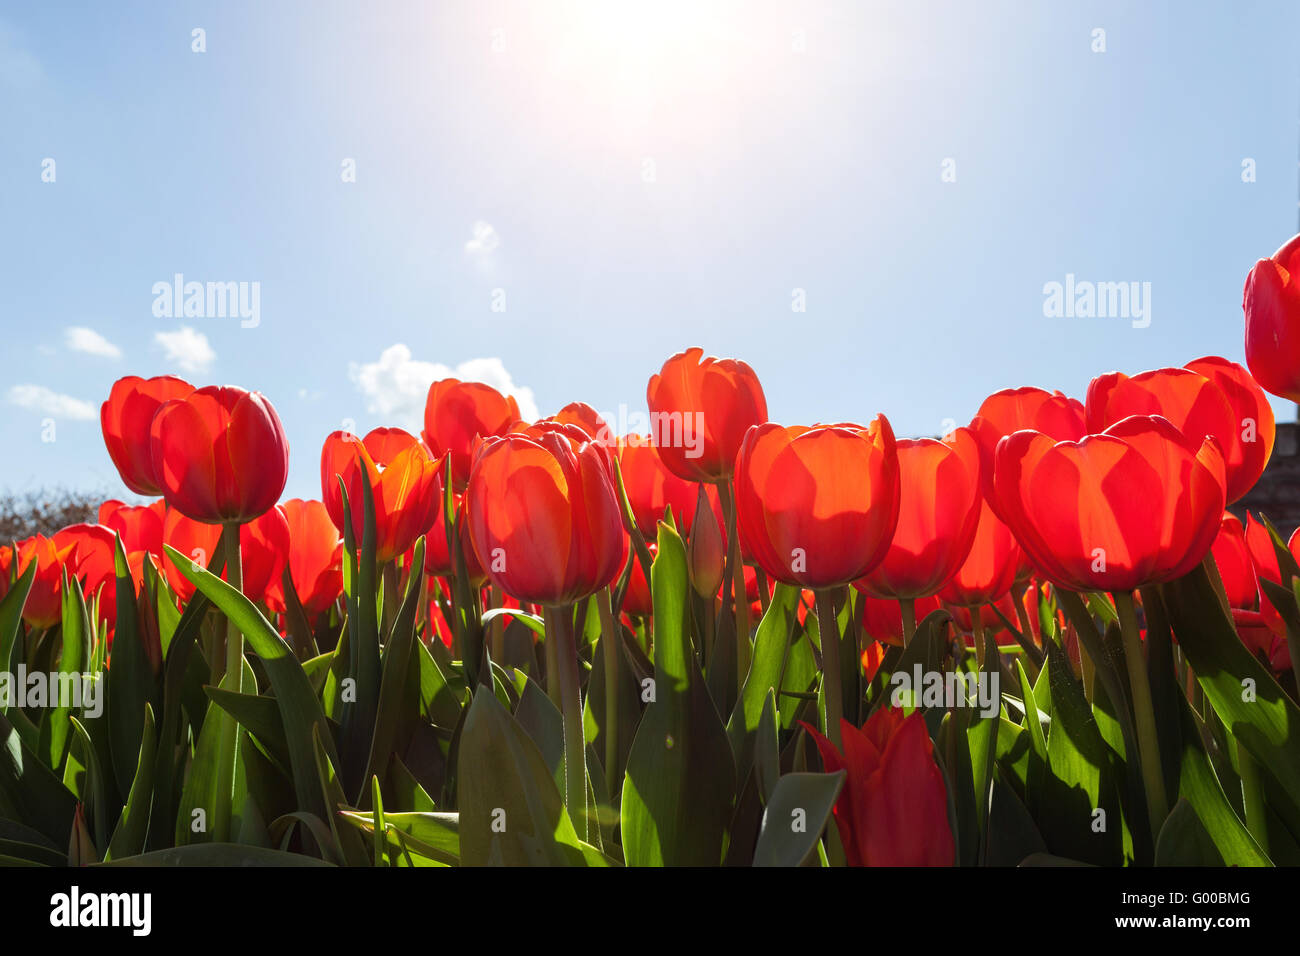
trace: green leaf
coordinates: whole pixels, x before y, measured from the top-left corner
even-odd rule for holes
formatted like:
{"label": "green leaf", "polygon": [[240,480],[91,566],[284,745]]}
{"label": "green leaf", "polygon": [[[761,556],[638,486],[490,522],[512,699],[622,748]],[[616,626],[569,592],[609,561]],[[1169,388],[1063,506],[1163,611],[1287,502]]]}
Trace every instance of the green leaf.
{"label": "green leaf", "polygon": [[18,821],[38,831],[58,846],[66,847],[69,843],[76,799],[50,770],[22,742],[13,725],[4,716],[0,716],[0,798],[8,801],[20,814]]}
{"label": "green leaf", "polygon": [[1191,804],[1185,798],[1180,798],[1162,826],[1156,843],[1155,862],[1157,866],[1208,866],[1221,867],[1225,865],[1224,859]]}
{"label": "green leaf", "polygon": [[753,736],[758,727],[768,694],[778,688],[796,620],[795,613],[800,594],[797,587],[778,583],[767,609],[758,625],[749,669],[741,689],[740,695],[728,721],[727,732],[737,766],[737,779],[743,778],[748,772],[753,749]]}
{"label": "green leaf", "polygon": [[[427,859],[449,865],[458,865],[460,850],[459,815],[455,813],[415,812],[389,813],[383,815],[382,821],[389,852],[399,854],[407,850]],[[341,810],[339,816],[368,835],[373,834],[376,826],[374,814]]]}
{"label": "green leaf", "polygon": [[157,710],[161,703],[148,655],[140,636],[137,619],[137,598],[130,569],[120,536],[117,536],[114,551],[117,618],[112,650],[112,665],[107,672],[107,705],[110,752],[121,799],[128,799],[126,789],[133,769],[138,766],[138,752],[146,706]]}
{"label": "green leaf", "polygon": [[188,559],[168,545],[167,550],[177,568],[241,630],[249,647],[261,659],[280,708],[299,808],[325,818],[330,811],[325,802],[316,768],[313,733],[319,733],[326,754],[333,764],[337,759],[333,739],[319,701],[299,662],[277,631],[247,599],[223,580],[207,571],[194,569]]}
{"label": "green leaf", "polygon": [[145,702],[141,742],[139,746],[137,768],[128,796],[127,801],[105,854],[105,860],[137,854],[144,850],[153,796],[156,747],[155,724],[152,707]]}
{"label": "green leaf", "polygon": [[508,617],[518,621],[540,636],[545,637],[544,620],[540,616],[522,611],[516,608],[493,608],[483,613],[481,620],[485,627],[494,620],[500,617]]}
{"label": "green leaf", "polygon": [[[0,601],[0,673],[11,673],[12,653],[21,629],[22,612],[37,569],[37,563],[34,559]],[[8,704],[0,703],[0,714],[6,713],[9,708]]]}
{"label": "green leaf", "polygon": [[327,866],[331,865],[319,859],[299,854],[228,843],[207,843],[161,850],[119,859],[99,865],[113,867],[143,866],[148,867],[190,866],[205,867],[274,867]]}
{"label": "green leaf", "polygon": [[1300,806],[1300,735],[1295,732],[1300,725],[1300,711],[1269,673],[1239,639],[1232,623],[1225,615],[1202,564],[1181,579],[1163,585],[1166,606],[1178,643],[1208,700],[1231,733],[1257,760],[1262,774],[1270,776],[1280,786],[1293,805]]}
{"label": "green leaf", "polygon": [[846,778],[845,772],[841,770],[833,774],[805,773],[789,773],[780,778],[767,805],[754,854],[753,866],[799,866],[811,856],[827,823]]}
{"label": "green leaf", "polygon": [[732,752],[725,730],[707,690],[690,642],[687,621],[689,588],[684,544],[675,531],[660,523],[657,556],[652,567],[655,636],[655,698],[646,711],[630,751],[621,802],[622,841],[628,865],[716,865],[721,861],[724,834],[731,817],[737,783]]}
{"label": "green leaf", "polygon": [[[79,581],[75,577],[70,579],[65,572],[63,581],[62,602],[62,649],[57,670],[61,682],[65,676],[80,683],[88,651],[89,620]],[[71,733],[71,719],[74,709],[69,703],[52,707],[41,726],[40,747],[41,756],[52,769],[59,770],[63,765]],[[56,693],[57,687],[51,686],[48,691],[52,702],[64,695]]]}
{"label": "green leaf", "polygon": [[486,686],[480,685],[476,690],[464,724],[459,745],[458,776],[460,855],[464,865],[518,865],[569,866],[600,865],[604,860],[598,852],[579,841],[550,772],[537,746]]}

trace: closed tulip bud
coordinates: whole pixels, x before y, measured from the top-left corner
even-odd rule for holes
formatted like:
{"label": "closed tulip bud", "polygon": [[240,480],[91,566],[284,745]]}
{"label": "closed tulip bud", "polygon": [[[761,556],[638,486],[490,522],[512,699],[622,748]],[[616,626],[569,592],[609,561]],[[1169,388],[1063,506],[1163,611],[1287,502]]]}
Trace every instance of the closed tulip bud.
{"label": "closed tulip bud", "polygon": [[1247,543],[1244,529],[1240,520],[1226,511],[1222,517],[1218,534],[1212,547],[1212,554],[1230,607],[1236,609],[1254,609],[1258,600],[1258,585],[1255,569]]}
{"label": "closed tulip bud", "polygon": [[277,503],[287,480],[289,449],[283,426],[271,403],[259,393],[232,386],[209,386],[163,404],[152,419],[150,434],[154,471],[168,505],[194,520],[213,524],[244,523],[270,510]]}
{"label": "closed tulip bud", "polygon": [[705,490],[705,486],[701,483],[698,487],[697,501],[688,542],[688,552],[692,584],[697,594],[703,599],[710,600],[717,594],[723,579],[726,547],[723,533]]}
{"label": "closed tulip bud", "polygon": [[1243,292],[1243,307],[1245,323],[1245,352],[1247,365],[1256,381],[1270,393],[1300,403],[1300,235],[1296,235],[1270,258],[1259,260],[1248,275]]}
{"label": "closed tulip bud", "polygon": [[742,360],[705,357],[701,348],[692,348],[668,358],[660,372],[652,376],[647,387],[647,399],[653,423],[655,444],[667,469],[687,481],[719,482],[729,479],[733,474],[736,456],[749,428],[767,422],[767,407],[764,392],[753,370]]}
{"label": "closed tulip bud", "polygon": [[185,398],[195,391],[194,386],[177,377],[163,376],[147,379],[129,375],[120,379],[111,387],[109,398],[101,405],[101,430],[110,457],[127,487],[139,495],[156,496],[163,493],[162,479],[156,474],[150,437],[152,420],[162,405],[172,400]]}

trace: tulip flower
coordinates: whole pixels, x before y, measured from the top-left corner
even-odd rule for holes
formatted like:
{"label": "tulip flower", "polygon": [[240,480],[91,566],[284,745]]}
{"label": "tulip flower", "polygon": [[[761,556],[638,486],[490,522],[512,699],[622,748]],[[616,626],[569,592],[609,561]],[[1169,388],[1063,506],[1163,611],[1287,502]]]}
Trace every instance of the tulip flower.
{"label": "tulip flower", "polygon": [[849,866],[953,866],[956,847],[949,821],[947,791],[942,772],[937,767],[923,716],[918,712],[905,716],[900,708],[880,707],[860,730],[844,720],[841,727],[842,749],[807,724],[803,724],[817,744],[826,772],[846,771],[845,784],[832,811]]}
{"label": "tulip flower", "polygon": [[1039,431],[1058,441],[1080,440],[1086,434],[1084,405],[1076,399],[1070,398],[1059,391],[1051,392],[1033,387],[1000,390],[985,399],[969,426],[979,447],[981,487],[995,514],[1001,517],[993,491],[994,455],[997,445],[1002,438],[1024,429]]}
{"label": "tulip flower", "polygon": [[[274,583],[280,579],[290,550],[289,526],[283,511],[276,506],[252,521],[239,526],[240,591],[252,602],[261,602],[266,598]],[[164,521],[163,538],[165,543],[189,558],[198,567],[208,567],[217,551],[222,546],[221,527],[193,520],[174,509],[169,509]],[[189,602],[196,588],[169,560],[163,563],[164,575],[170,588],[182,602]],[[232,580],[227,566],[220,576],[227,581]]]}
{"label": "tulip flower", "polygon": [[[1252,609],[1256,606],[1259,596],[1256,573],[1242,523],[1231,513],[1225,512],[1222,517],[1219,531],[1212,546],[1212,553],[1230,608]],[[1276,557],[1271,554],[1271,541],[1269,541],[1270,556],[1276,564]]]}
{"label": "tulip flower", "polygon": [[146,506],[128,506],[118,500],[107,500],[99,506],[96,522],[107,527],[121,537],[124,549],[129,554],[139,551],[145,551],[162,558],[163,529],[166,507],[162,498]]}
{"label": "tulip flower", "polygon": [[981,501],[976,531],[964,560],[938,593],[942,601],[968,609],[996,601],[1008,593],[1014,581],[1021,562],[1021,550],[1015,535],[996,515],[987,501]]}
{"label": "tulip flower", "polygon": [[725,566],[725,555],[726,547],[721,526],[706,491],[709,486],[699,484],[698,488],[695,515],[689,526],[691,530],[687,546],[688,560],[692,585],[700,597],[711,602],[721,587]]}
{"label": "tulip flower", "polygon": [[242,524],[264,513],[275,505],[286,484],[289,451],[284,429],[272,405],[261,394],[230,386],[209,386],[163,404],[153,418],[150,433],[154,470],[168,506],[195,520],[215,524]]}
{"label": "tulip flower", "polygon": [[495,586],[519,601],[544,604],[548,690],[563,717],[565,765],[565,802],[581,833],[586,822],[586,782],[581,699],[572,602],[606,587],[623,567],[625,538],[608,451],[575,426],[548,423],[527,434],[512,434],[484,442],[475,459],[465,495],[472,545]]}
{"label": "tulip flower", "polygon": [[[222,527],[189,518],[174,508],[168,508],[164,519],[162,536],[164,543],[189,558],[197,568],[208,568],[221,545]],[[169,587],[181,603],[188,603],[195,592],[195,586],[174,565],[171,560],[161,562],[163,573]]]}
{"label": "tulip flower", "polygon": [[[861,625],[864,634],[880,643],[902,647],[906,636],[900,601],[873,597],[865,593],[860,593],[858,601],[861,608]],[[940,602],[937,596],[921,597],[913,603],[915,619],[922,620],[931,612],[940,608]],[[861,590],[860,582],[854,582],[854,587]]]}
{"label": "tulip flower", "polygon": [[1095,378],[1089,386],[1087,408],[1089,432],[1097,433],[1130,415],[1158,415],[1168,420],[1197,446],[1207,435],[1213,435],[1224,456],[1228,502],[1236,501],[1254,486],[1267,463],[1274,441],[1274,417],[1263,395],[1239,366],[1213,356],[1198,360],[1185,368],[1164,368],[1129,377],[1115,371]]}
{"label": "tulip flower", "polygon": [[668,470],[688,481],[721,482],[731,478],[737,453],[749,428],[767,421],[767,403],[761,386],[753,370],[741,360],[704,357],[701,348],[692,348],[668,358],[660,372],[652,376],[647,387],[647,399],[652,418],[654,443]]}
{"label": "tulip flower", "polygon": [[[439,507],[434,524],[425,535],[425,573],[431,576],[443,578],[452,576],[455,572],[455,561],[449,552],[445,510]],[[455,496],[457,523],[461,547],[471,588],[479,588],[486,581],[487,575],[479,563],[470,539],[463,496]]]}
{"label": "tulip flower", "polygon": [[359,548],[364,538],[364,496],[362,481],[368,479],[373,499],[376,528],[376,561],[381,567],[407,550],[434,524],[441,501],[441,480],[437,464],[413,435],[399,428],[376,428],[361,439],[347,432],[337,431],[328,436],[322,448],[321,463],[322,498],[330,516],[340,533],[344,531],[343,499],[338,480],[341,475],[346,488],[355,543]]}
{"label": "tulip flower", "polygon": [[760,567],[776,580],[816,590],[822,641],[827,729],[832,741],[839,742],[840,693],[839,634],[834,607],[834,592],[873,569],[886,555],[900,512],[899,464],[894,435],[887,419],[881,414],[867,430],[852,424],[793,429],[770,423],[751,429],[738,453],[736,467],[736,510],[739,535]]}
{"label": "tulip flower", "polygon": [[583,402],[572,402],[565,406],[555,415],[547,420],[560,423],[577,425],[593,440],[611,449],[617,447],[618,441],[610,427],[593,407]]}
{"label": "tulip flower", "polygon": [[79,523],[61,529],[54,534],[53,540],[57,549],[64,550],[69,543],[72,547],[64,561],[69,579],[76,577],[80,582],[89,612],[98,596],[97,628],[103,622],[111,629],[116,623],[116,570],[115,559],[116,535],[111,529],[99,524]]}
{"label": "tulip flower", "polygon": [[[278,507],[285,517],[289,535],[288,566],[293,587],[298,598],[309,618],[318,617],[333,605],[343,590],[342,562],[343,558],[343,543],[323,501],[294,499]],[[283,575],[269,583],[266,596],[268,606],[279,613],[286,610]]]}
{"label": "tulip flower", "polygon": [[[12,575],[15,579],[22,576],[35,560],[37,568],[21,616],[34,629],[46,629],[60,622],[62,615],[62,581],[64,566],[75,546],[73,541],[58,542],[39,534],[17,543],[17,568],[13,568],[14,550],[10,547],[0,548],[0,598],[9,592]],[[1,670],[8,662],[0,662]]]}
{"label": "tulip flower", "polygon": [[996,456],[996,494],[1014,535],[1046,577],[1058,586],[1077,591],[1127,591],[1182,576],[1203,559],[1217,535],[1226,493],[1223,457],[1213,438],[1192,444],[1168,420],[1157,416],[1133,416],[1078,442],[1053,442],[1049,436],[1026,429],[1001,441]]}
{"label": "tulip flower", "polygon": [[476,382],[464,382],[450,378],[433,382],[429,388],[424,415],[423,439],[435,459],[450,456],[454,489],[462,492],[468,482],[476,440],[505,435],[520,418],[517,402],[512,396],[505,396],[487,384]]}
{"label": "tulip flower", "polygon": [[897,441],[900,495],[899,520],[885,559],[863,578],[853,583],[861,592],[904,602],[903,612],[909,635],[915,624],[913,600],[935,594],[962,566],[974,542],[984,504],[980,481],[979,448],[973,433],[962,427],[943,441],[927,439]]}
{"label": "tulip flower", "polygon": [[883,414],[868,427],[845,425],[788,428],[770,423],[751,430],[738,454],[736,476],[739,536],[760,567],[775,580],[816,590],[839,586],[864,576],[885,558],[900,514],[900,474],[894,434]]}
{"label": "tulip flower", "polygon": [[1270,393],[1300,403],[1300,235],[1296,235],[1269,258],[1259,260],[1249,273],[1243,291],[1243,309],[1245,321],[1245,352],[1247,365],[1256,381]]}
{"label": "tulip flower", "polygon": [[120,378],[112,387],[109,397],[101,406],[101,430],[110,457],[127,487],[139,495],[156,496],[162,494],[163,483],[156,473],[150,436],[153,418],[160,407],[171,400],[182,399],[194,392],[194,387],[180,378],[168,376],[145,379],[135,376]]}
{"label": "tulip flower", "polygon": [[1212,436],[1194,444],[1166,418],[1134,415],[1080,441],[1055,443],[1050,437],[1033,431],[1020,431],[1000,442],[995,457],[995,492],[1009,524],[1037,567],[1056,585],[1076,591],[1112,590],[1119,615],[1136,721],[1140,761],[1152,830],[1159,829],[1167,810],[1153,710],[1132,591],[1141,586],[1171,580],[1187,573],[1209,553],[1219,529],[1227,488],[1223,455]]}
{"label": "tulip flower", "polygon": [[[650,587],[641,564],[636,555],[632,554],[628,556],[632,564],[627,587],[622,606],[623,612],[634,617],[645,618],[653,615],[653,602]],[[651,543],[647,545],[652,557],[657,555],[657,544]]]}

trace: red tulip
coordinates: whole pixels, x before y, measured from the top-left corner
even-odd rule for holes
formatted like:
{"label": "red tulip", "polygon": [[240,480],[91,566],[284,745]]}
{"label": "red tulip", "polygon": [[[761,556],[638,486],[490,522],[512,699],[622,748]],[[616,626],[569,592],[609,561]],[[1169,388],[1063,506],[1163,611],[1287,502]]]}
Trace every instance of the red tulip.
{"label": "red tulip", "polygon": [[64,563],[69,577],[80,580],[89,612],[94,599],[98,595],[98,620],[112,627],[116,621],[116,571],[115,558],[116,536],[112,530],[100,524],[79,523],[59,530],[53,537],[56,548],[61,551],[71,544]]}
{"label": "red tulip", "polygon": [[970,548],[960,566],[938,593],[940,598],[947,603],[964,607],[972,607],[996,601],[1009,591],[1022,564],[1022,551],[1012,530],[996,516],[988,502],[984,499],[980,506],[977,528]]}
{"label": "red tulip", "polygon": [[854,425],[819,426],[810,429],[785,427],[770,423],[751,429],[741,448],[736,462],[736,495],[739,535],[746,549],[773,579],[818,590],[844,584],[866,575],[885,557],[898,520],[900,493],[899,465],[894,434],[886,418],[880,414],[867,429]]}
{"label": "red tulip", "polygon": [[809,724],[802,724],[816,741],[826,772],[846,771],[845,783],[833,811],[847,860],[850,866],[953,866],[955,859],[955,843],[949,823],[947,793],[943,775],[934,761],[932,746],[922,714],[917,712],[905,717],[900,709],[884,706],[875,711],[861,730],[842,720],[843,753]]}
{"label": "red tulip", "polygon": [[[444,509],[439,507],[435,524],[426,532],[425,573],[431,576],[445,578],[451,576],[455,571],[453,558],[449,552]],[[466,571],[471,587],[481,587],[488,577],[480,565],[470,540],[463,496],[456,496],[456,510],[461,549],[466,565]]]}
{"label": "red tulip", "polygon": [[1255,569],[1242,524],[1232,513],[1225,512],[1222,517],[1219,531],[1212,547],[1212,553],[1231,608],[1254,609],[1258,599],[1258,586]]}
{"label": "red tulip", "polygon": [[583,402],[571,402],[548,420],[560,423],[578,425],[593,440],[611,449],[617,447],[618,441],[610,427],[593,407]]}
{"label": "red tulip", "polygon": [[98,510],[97,521],[119,535],[122,539],[124,550],[129,554],[139,551],[146,551],[159,557],[163,556],[163,523],[166,512],[164,499],[159,499],[147,506],[128,506],[118,500],[108,500],[101,504]]}
{"label": "red tulip", "polygon": [[692,481],[720,482],[729,479],[733,474],[736,456],[749,428],[767,422],[767,405],[761,385],[752,369],[741,360],[704,357],[701,348],[692,348],[668,358],[660,372],[651,377],[646,390],[656,448],[668,469],[679,477]]}
{"label": "red tulip", "polygon": [[1222,456],[1213,438],[1192,446],[1179,430],[1162,417],[1133,416],[1081,441],[1057,443],[1044,434],[1020,431],[1000,442],[995,459],[995,485],[1000,507],[1020,543],[1046,577],[1062,588],[1080,591],[1103,590],[1127,592],[1142,585],[1169,580],[1185,574],[1208,553],[1217,534],[1225,502],[1226,482]]}
{"label": "red tulip", "polygon": [[162,405],[172,400],[187,398],[195,388],[181,379],[171,376],[144,379],[128,375],[113,384],[108,400],[101,405],[101,429],[110,457],[127,487],[137,494],[154,496],[162,494],[162,481],[156,471],[150,439],[150,427],[155,414]]}
{"label": "red tulip", "polygon": [[398,428],[375,428],[363,440],[340,430],[328,436],[323,446],[321,460],[322,497],[329,514],[339,532],[344,530],[343,500],[337,477],[342,476],[346,487],[355,543],[358,548],[363,542],[364,510],[363,474],[368,476],[373,497],[376,528],[376,560],[381,566],[409,549],[433,524],[441,503],[441,480],[438,466],[414,436]]}
{"label": "red tulip", "polygon": [[472,543],[479,561],[495,585],[519,600],[553,606],[568,604],[607,585],[621,569],[625,538],[606,449],[575,428],[576,435],[562,431],[568,426],[555,426],[555,430],[540,430],[533,435],[513,434],[485,442],[476,456],[465,497]]}
{"label": "red tulip", "polygon": [[[274,507],[257,518],[240,526],[241,592],[253,602],[264,601],[273,583],[279,580],[288,556],[290,544],[288,522],[281,508]],[[221,526],[192,520],[175,509],[169,509],[165,518],[163,536],[165,543],[178,551],[199,567],[208,568],[221,545]],[[188,602],[195,592],[195,587],[169,560],[163,563],[163,572],[170,588],[182,602]],[[225,580],[229,577],[224,568],[220,576]]]}
{"label": "red tulip", "polygon": [[1086,433],[1083,404],[1059,391],[1051,392],[1033,386],[1000,390],[985,399],[969,426],[979,447],[981,486],[995,513],[1001,517],[993,491],[994,454],[998,443],[1003,437],[1024,429],[1039,431],[1058,441],[1080,440]]}
{"label": "red tulip", "polygon": [[[629,560],[633,563],[622,607],[623,612],[634,617],[650,617],[653,613],[653,602],[650,588],[640,561],[635,554],[629,554]],[[648,547],[653,559],[657,554],[657,544],[649,542]]]}
{"label": "red tulip", "polygon": [[37,569],[22,612],[23,619],[34,629],[45,629],[60,622],[62,615],[62,578],[64,566],[75,546],[75,542],[69,541],[60,544],[42,535],[38,534],[17,543],[17,570],[13,569],[14,552],[11,547],[0,548],[0,598],[9,592],[11,575],[17,578],[23,575],[35,560]]}
{"label": "red tulip", "polygon": [[884,560],[855,585],[861,590],[882,598],[909,599],[935,594],[959,569],[970,551],[979,522],[983,500],[979,475],[979,448],[970,430],[961,427],[943,441],[927,439],[897,441],[900,495],[899,521]]}
{"label": "red tulip", "polygon": [[[288,564],[295,592],[308,616],[314,618],[325,612],[337,599],[343,588],[342,566],[343,546],[338,529],[333,523],[323,502],[314,500],[290,499],[280,506],[286,520],[289,538]],[[269,581],[266,597],[267,604],[273,611],[282,612],[286,610],[282,575]]]}
{"label": "red tulip", "polygon": [[246,522],[272,509],[284,488],[287,477],[289,449],[282,425],[272,405],[259,393],[231,386],[200,388],[183,399],[174,399],[162,405],[153,419],[150,432],[154,469],[168,505],[195,520],[210,523]]}
{"label": "red tulip", "polygon": [[1245,351],[1247,364],[1255,380],[1268,392],[1300,403],[1300,235],[1296,235],[1270,258],[1259,260],[1248,275],[1243,292],[1243,308],[1245,320]]}
{"label": "red tulip", "polygon": [[454,489],[463,491],[469,478],[476,439],[505,435],[520,418],[518,406],[513,396],[505,396],[490,386],[483,383],[445,379],[431,383],[425,406],[423,438],[436,460],[450,455]]}
{"label": "red tulip", "polygon": [[1217,357],[1208,357],[1189,364],[1188,368],[1164,368],[1129,377],[1115,372],[1095,378],[1088,389],[1087,417],[1090,432],[1097,433],[1131,415],[1159,415],[1169,421],[1197,446],[1208,435],[1214,436],[1224,456],[1228,502],[1234,502],[1251,489],[1262,473],[1272,449],[1274,437],[1273,415],[1264,397],[1240,367]]}

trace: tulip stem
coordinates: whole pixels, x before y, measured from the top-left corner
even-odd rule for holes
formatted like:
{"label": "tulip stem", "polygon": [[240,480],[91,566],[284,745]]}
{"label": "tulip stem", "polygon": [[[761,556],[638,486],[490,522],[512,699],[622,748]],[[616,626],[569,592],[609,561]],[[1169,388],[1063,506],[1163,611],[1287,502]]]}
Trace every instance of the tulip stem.
{"label": "tulip stem", "polygon": [[[504,634],[505,622],[503,617],[498,617],[491,622],[489,643],[491,655],[495,661],[500,662],[504,660]],[[493,584],[490,591],[491,608],[498,608],[503,606],[503,595],[501,590],[497,585]]]}
{"label": "tulip stem", "polygon": [[744,580],[744,566],[741,558],[737,527],[737,513],[733,485],[729,480],[717,483],[719,498],[724,510],[728,544],[724,574],[731,578],[739,681],[743,681],[748,672],[750,660],[749,629],[749,609]]}
{"label": "tulip stem", "polygon": [[[226,841],[230,839],[230,823],[233,810],[234,784],[238,759],[238,724],[232,719],[220,738],[215,787],[217,798],[213,811],[213,840]],[[243,692],[243,635],[232,619],[226,616],[226,665],[222,688],[231,692]],[[237,591],[242,591],[242,569],[240,549],[240,524],[236,522],[223,523],[222,541],[225,551],[225,569],[227,583]]]}
{"label": "tulip stem", "polygon": [[1242,787],[1246,826],[1250,834],[1265,852],[1269,853],[1270,845],[1268,833],[1266,805],[1258,765],[1253,757],[1238,738],[1235,742],[1238,767]]}
{"label": "tulip stem", "polygon": [[842,687],[838,625],[834,609],[834,589],[821,589],[816,592],[817,619],[823,662],[823,683],[825,706],[826,734],[836,748],[842,750],[841,720],[843,716]]}
{"label": "tulip stem", "polygon": [[616,796],[618,779],[619,735],[619,695],[621,644],[620,626],[613,616],[610,592],[607,587],[595,595],[601,624],[601,639],[603,643],[605,712],[604,729],[604,757],[607,794],[612,802]]}
{"label": "tulip stem", "polygon": [[916,619],[915,600],[911,598],[900,598],[899,602],[901,610],[902,619],[904,647],[909,646],[916,632]]}
{"label": "tulip stem", "polygon": [[1163,778],[1153,704],[1133,598],[1131,592],[1117,591],[1113,594],[1120,621],[1126,663],[1132,695],[1141,768],[1148,807],[1150,830],[1154,837],[1169,812]]}
{"label": "tulip stem", "polygon": [[563,730],[565,782],[565,803],[576,831],[581,836],[587,833],[585,758],[585,747],[579,679],[579,666],[572,619],[573,605],[544,608],[544,616],[548,642],[555,640],[557,663],[556,682],[559,688]]}

